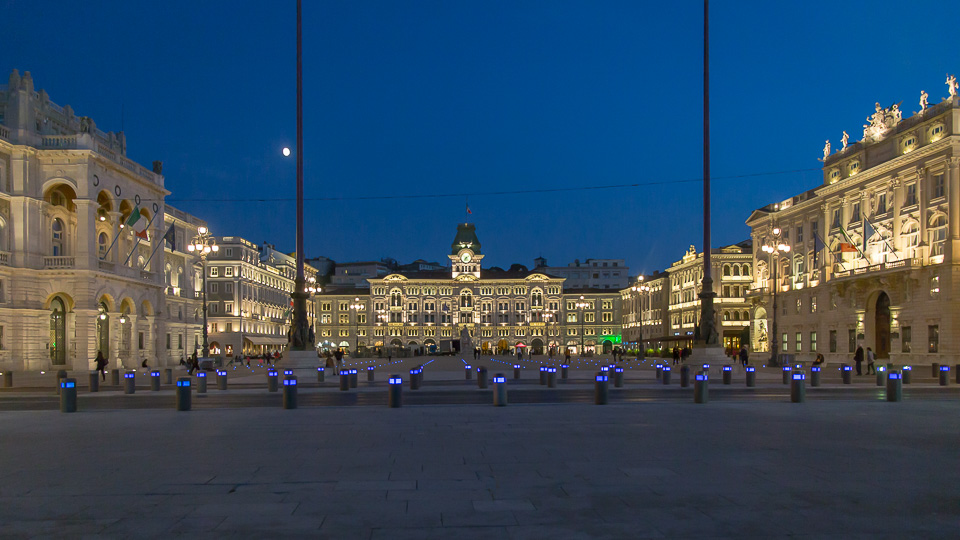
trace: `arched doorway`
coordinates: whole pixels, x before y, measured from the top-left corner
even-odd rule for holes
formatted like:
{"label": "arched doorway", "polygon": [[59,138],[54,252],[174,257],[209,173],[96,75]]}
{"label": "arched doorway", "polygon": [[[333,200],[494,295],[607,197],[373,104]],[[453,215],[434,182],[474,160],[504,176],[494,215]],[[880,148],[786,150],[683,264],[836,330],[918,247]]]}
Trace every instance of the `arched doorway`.
{"label": "arched doorway", "polygon": [[531,354],[536,355],[544,355],[544,345],[542,340],[536,337],[531,343],[531,350],[532,348]]}
{"label": "arched doorway", "polygon": [[877,359],[885,359],[889,358],[890,346],[890,326],[891,322],[890,311],[890,301],[889,297],[885,292],[881,292],[876,301],[875,320],[875,354]]}
{"label": "arched doorway", "polygon": [[105,302],[101,302],[99,306],[99,311],[96,322],[96,332],[97,350],[103,354],[105,358],[110,358],[109,332],[110,320],[108,313],[108,308]]}
{"label": "arched doorway", "polygon": [[609,354],[612,352],[613,346],[612,341],[610,340],[604,340],[602,344],[602,345],[603,354]]}
{"label": "arched doorway", "polygon": [[51,303],[49,349],[51,365],[65,365],[66,361],[66,313],[64,301],[59,297],[55,297]]}
{"label": "arched doorway", "polygon": [[500,339],[497,345],[497,354],[505,354],[509,351],[509,347],[508,343],[506,339]]}

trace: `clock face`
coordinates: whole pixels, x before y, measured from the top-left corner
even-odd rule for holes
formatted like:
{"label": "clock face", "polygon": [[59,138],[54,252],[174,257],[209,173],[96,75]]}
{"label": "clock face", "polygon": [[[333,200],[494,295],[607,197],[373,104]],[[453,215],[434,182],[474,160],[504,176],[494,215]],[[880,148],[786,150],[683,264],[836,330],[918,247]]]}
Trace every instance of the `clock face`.
{"label": "clock face", "polygon": [[468,252],[463,252],[460,257],[461,261],[465,263],[469,263],[471,260],[471,254]]}

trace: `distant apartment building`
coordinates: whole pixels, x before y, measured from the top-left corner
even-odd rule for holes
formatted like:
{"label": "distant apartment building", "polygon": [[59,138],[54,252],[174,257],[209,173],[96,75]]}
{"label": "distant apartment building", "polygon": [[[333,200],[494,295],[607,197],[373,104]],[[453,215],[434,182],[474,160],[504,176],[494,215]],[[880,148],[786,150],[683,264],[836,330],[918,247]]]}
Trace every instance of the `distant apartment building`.
{"label": "distant apartment building", "polygon": [[535,270],[565,279],[564,286],[571,289],[583,288],[620,290],[626,288],[629,283],[629,269],[626,265],[624,259],[586,259],[583,263],[579,259],[565,266],[554,267],[548,266],[546,258],[535,258]]}
{"label": "distant apartment building", "polygon": [[391,272],[391,268],[386,262],[380,261],[367,261],[361,262],[336,263],[333,275],[330,284],[335,287],[340,288],[350,287],[363,288],[368,287],[368,279],[373,279],[387,275]]}

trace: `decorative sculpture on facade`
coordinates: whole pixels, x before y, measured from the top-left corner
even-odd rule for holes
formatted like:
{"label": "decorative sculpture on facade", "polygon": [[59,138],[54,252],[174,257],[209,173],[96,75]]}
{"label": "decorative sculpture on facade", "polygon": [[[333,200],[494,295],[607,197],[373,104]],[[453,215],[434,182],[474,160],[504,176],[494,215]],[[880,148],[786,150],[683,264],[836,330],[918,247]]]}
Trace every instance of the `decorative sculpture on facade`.
{"label": "decorative sculpture on facade", "polygon": [[920,110],[920,114],[923,114],[928,107],[928,93],[922,90],[920,94],[920,99],[919,103],[921,108]]}
{"label": "decorative sculpture on facade", "polygon": [[842,145],[842,150],[845,150],[848,146],[849,134],[845,131],[843,131],[843,134],[841,139]]}
{"label": "decorative sculpture on facade", "polygon": [[821,161],[825,161],[829,156],[831,151],[831,145],[829,140],[826,140],[825,145],[823,149],[823,157]]}
{"label": "decorative sculpture on facade", "polygon": [[957,95],[957,91],[958,85],[956,77],[953,75],[948,75],[945,83],[948,87],[948,91],[951,98],[955,97]]}
{"label": "decorative sculpture on facade", "polygon": [[899,108],[900,103],[895,104],[888,108],[882,108],[878,101],[875,105],[875,113],[866,119],[868,123],[864,125],[863,140],[867,142],[873,142],[881,139],[886,135],[888,131],[896,127],[902,119],[902,113]]}

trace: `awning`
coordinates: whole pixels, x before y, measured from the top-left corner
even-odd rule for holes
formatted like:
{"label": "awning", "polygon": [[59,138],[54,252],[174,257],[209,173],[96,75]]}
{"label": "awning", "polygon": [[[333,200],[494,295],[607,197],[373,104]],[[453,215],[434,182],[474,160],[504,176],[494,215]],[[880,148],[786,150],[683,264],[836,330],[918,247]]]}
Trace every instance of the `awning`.
{"label": "awning", "polygon": [[282,337],[256,336],[246,335],[243,338],[254,345],[261,345],[284,346],[288,344],[288,338]]}

